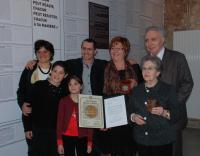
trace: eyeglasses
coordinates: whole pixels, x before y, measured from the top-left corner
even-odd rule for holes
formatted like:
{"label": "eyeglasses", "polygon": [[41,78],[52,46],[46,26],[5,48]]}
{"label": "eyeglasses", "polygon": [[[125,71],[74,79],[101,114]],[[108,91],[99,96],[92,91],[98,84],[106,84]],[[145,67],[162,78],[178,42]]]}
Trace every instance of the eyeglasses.
{"label": "eyeglasses", "polygon": [[116,48],[112,47],[111,50],[112,51],[121,51],[125,49],[123,48]]}
{"label": "eyeglasses", "polygon": [[91,52],[95,50],[92,48],[88,48],[82,47],[82,49],[81,47],[82,51],[87,52],[85,51]]}
{"label": "eyeglasses", "polygon": [[142,71],[152,71],[157,69],[154,67],[150,67],[148,68],[142,67]]}

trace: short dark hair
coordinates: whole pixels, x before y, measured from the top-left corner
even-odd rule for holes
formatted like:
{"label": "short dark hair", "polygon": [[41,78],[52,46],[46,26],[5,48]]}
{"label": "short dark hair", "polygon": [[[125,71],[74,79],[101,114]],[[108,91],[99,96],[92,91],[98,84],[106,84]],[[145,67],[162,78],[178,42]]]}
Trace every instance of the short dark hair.
{"label": "short dark hair", "polygon": [[162,71],[162,63],[160,59],[161,58],[159,58],[156,56],[148,54],[149,55],[144,56],[141,61],[141,69],[143,67],[144,63],[148,61],[152,62],[155,66],[156,70],[160,72]]}
{"label": "short dark hair", "polygon": [[97,45],[95,44],[97,44],[95,40],[90,38],[86,38],[88,39],[84,39],[82,42],[81,47],[82,47],[84,42],[94,43],[93,44],[93,48],[96,49],[97,47]]}
{"label": "short dark hair", "polygon": [[35,55],[37,52],[37,51],[43,47],[51,53],[51,57],[50,60],[52,61],[53,60],[54,52],[54,48],[53,44],[48,41],[44,40],[37,40],[34,45]]}
{"label": "short dark hair", "polygon": [[57,66],[59,66],[63,68],[66,75],[68,73],[65,65],[64,61],[57,61],[55,62],[54,62],[52,66],[52,70]]}

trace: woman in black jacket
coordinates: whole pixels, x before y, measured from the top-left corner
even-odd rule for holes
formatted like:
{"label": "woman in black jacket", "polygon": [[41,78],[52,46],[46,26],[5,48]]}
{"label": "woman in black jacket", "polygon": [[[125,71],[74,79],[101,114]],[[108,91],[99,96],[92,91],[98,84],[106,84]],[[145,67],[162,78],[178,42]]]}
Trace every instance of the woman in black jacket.
{"label": "woman in black jacket", "polygon": [[170,85],[163,82],[159,80],[159,76],[161,72],[161,63],[160,59],[155,56],[148,55],[143,57],[141,65],[142,67],[142,74],[145,82],[137,86],[134,90],[130,99],[130,105],[133,107],[130,109],[131,115],[131,122],[134,123],[133,132],[135,141],[138,144],[139,156],[172,156],[172,144],[175,140],[176,137],[173,125],[175,124],[179,117],[178,106],[175,88]]}

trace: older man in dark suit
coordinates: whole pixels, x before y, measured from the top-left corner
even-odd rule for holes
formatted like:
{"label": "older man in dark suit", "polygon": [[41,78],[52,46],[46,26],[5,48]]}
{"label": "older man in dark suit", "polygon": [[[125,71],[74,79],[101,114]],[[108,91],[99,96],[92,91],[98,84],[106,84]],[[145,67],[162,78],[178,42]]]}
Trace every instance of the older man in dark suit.
{"label": "older man in dark suit", "polygon": [[184,54],[181,53],[176,51],[170,50],[164,47],[165,38],[165,34],[164,30],[160,28],[155,26],[151,26],[146,29],[145,34],[145,43],[146,49],[151,55],[155,55],[161,59],[163,64],[163,68],[160,79],[167,83],[174,85],[176,88],[177,95],[178,97],[178,101],[180,105],[180,114],[181,114],[179,122],[175,125],[175,127],[177,131],[177,141],[174,143],[173,148],[173,155],[176,156],[182,156],[182,130],[186,127],[187,123],[187,117],[186,102],[191,93],[193,86],[193,81],[191,73],[186,59]]}

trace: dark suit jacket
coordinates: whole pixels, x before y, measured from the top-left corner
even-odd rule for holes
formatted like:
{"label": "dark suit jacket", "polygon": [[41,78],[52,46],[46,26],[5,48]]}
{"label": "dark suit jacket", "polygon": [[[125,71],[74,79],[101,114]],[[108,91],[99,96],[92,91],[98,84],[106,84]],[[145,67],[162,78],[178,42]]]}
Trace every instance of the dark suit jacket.
{"label": "dark suit jacket", "polygon": [[[101,95],[103,94],[104,76],[104,70],[107,63],[108,62],[104,60],[94,59],[94,61],[92,65],[90,81],[91,81],[91,87],[93,96],[94,95]],[[83,69],[83,63],[82,58],[77,58],[79,59],[73,59],[65,61],[65,64],[70,75],[75,75],[82,79]]]}
{"label": "dark suit jacket", "polygon": [[174,85],[176,89],[178,101],[180,105],[181,109],[181,114],[182,126],[185,127],[187,123],[187,117],[186,106],[186,102],[191,93],[193,86],[193,81],[192,77],[185,55],[179,52],[170,50],[165,48],[164,55],[162,59],[163,66],[163,70],[161,73],[161,80],[167,83]]}

